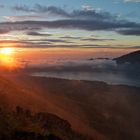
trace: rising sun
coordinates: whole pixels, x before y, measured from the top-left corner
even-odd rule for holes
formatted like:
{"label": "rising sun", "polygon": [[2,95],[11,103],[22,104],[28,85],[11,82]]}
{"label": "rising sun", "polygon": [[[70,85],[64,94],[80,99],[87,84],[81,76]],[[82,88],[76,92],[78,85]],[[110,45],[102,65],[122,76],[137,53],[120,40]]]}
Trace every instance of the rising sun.
{"label": "rising sun", "polygon": [[0,48],[0,66],[1,68],[5,68],[11,70],[16,69],[17,68],[17,64],[15,58],[14,57],[15,49],[13,48],[8,47],[6,48]]}
{"label": "rising sun", "polygon": [[14,48],[1,48],[0,53],[4,55],[10,55],[14,52]]}

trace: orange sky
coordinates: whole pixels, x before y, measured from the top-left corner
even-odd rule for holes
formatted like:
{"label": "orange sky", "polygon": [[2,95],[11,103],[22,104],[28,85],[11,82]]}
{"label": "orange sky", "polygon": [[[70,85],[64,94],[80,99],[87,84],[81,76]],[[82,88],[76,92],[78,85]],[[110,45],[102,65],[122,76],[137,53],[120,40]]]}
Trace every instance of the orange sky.
{"label": "orange sky", "polygon": [[[14,49],[9,48],[5,50],[4,48],[1,48],[0,55],[0,65],[8,67],[10,69],[23,66],[27,63],[32,64],[38,64],[53,63],[60,60],[60,61],[63,60],[69,61],[74,60],[86,60],[90,58],[105,57],[112,58],[117,57],[121,55],[126,54],[135,50],[136,49],[121,49],[115,48],[117,49],[107,48],[100,48],[102,49],[96,48],[72,48],[74,49],[68,48],[44,48],[46,49],[36,48],[33,49],[29,48],[12,48]],[[10,50],[12,52],[6,52]]]}

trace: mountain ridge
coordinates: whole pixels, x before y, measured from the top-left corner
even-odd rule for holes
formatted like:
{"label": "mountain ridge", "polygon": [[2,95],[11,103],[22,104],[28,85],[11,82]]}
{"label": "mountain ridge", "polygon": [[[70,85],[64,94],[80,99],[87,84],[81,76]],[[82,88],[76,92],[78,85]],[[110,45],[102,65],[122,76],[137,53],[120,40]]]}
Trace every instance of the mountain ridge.
{"label": "mountain ridge", "polygon": [[127,63],[136,64],[140,64],[140,50],[136,51],[135,51],[125,55],[112,59],[114,60],[119,64]]}

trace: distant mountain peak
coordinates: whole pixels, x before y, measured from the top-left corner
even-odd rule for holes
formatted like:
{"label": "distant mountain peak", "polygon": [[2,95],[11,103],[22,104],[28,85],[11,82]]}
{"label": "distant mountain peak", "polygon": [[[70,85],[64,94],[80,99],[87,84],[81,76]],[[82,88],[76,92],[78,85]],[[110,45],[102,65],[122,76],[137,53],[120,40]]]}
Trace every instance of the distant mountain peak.
{"label": "distant mountain peak", "polygon": [[121,56],[117,58],[114,58],[114,60],[119,64],[126,63],[137,64],[135,63],[140,64],[140,50],[136,51],[135,51],[125,55]]}

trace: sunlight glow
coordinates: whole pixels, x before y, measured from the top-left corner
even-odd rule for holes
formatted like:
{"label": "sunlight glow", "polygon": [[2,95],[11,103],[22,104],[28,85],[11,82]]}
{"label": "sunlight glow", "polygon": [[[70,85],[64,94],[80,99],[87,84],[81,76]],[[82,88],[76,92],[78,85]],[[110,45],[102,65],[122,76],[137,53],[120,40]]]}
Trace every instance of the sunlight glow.
{"label": "sunlight glow", "polygon": [[0,53],[4,55],[10,55],[14,52],[14,48],[1,48]]}
{"label": "sunlight glow", "polygon": [[11,70],[16,69],[18,66],[16,61],[14,57],[14,54],[15,50],[16,49],[12,48],[8,47],[10,48],[1,48],[0,51],[0,66],[3,66],[0,68],[5,68]]}

